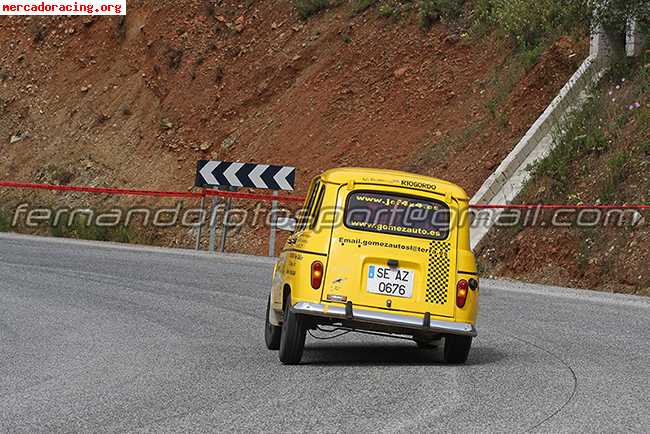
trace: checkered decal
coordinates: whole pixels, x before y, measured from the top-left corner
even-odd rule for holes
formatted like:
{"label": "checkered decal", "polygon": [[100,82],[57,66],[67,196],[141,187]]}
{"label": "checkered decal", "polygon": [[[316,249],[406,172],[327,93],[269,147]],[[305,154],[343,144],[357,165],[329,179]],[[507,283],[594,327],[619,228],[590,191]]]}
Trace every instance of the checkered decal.
{"label": "checkered decal", "polygon": [[450,267],[450,244],[446,242],[432,241],[430,245],[427,277],[426,298],[426,302],[430,303],[443,305],[446,304],[448,295],[448,286]]}

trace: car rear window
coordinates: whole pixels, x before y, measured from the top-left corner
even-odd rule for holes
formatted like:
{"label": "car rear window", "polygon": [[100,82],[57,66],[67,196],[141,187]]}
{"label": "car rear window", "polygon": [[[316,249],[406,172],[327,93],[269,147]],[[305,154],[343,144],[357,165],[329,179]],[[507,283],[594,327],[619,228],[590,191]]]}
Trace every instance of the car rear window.
{"label": "car rear window", "polygon": [[346,227],[352,229],[380,233],[437,240],[447,239],[449,233],[450,219],[449,207],[442,201],[403,194],[388,193],[372,191],[354,191],[349,194],[347,199],[344,219]]}

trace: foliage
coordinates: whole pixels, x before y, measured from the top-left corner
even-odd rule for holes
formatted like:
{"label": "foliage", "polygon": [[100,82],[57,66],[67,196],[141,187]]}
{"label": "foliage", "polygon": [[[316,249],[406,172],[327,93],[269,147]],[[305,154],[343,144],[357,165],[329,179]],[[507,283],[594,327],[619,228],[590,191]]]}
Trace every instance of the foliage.
{"label": "foliage", "polygon": [[594,9],[593,13],[594,19],[597,23],[602,24],[605,29],[616,31],[624,31],[626,23],[628,17],[636,17],[645,27],[650,21],[650,2],[647,0],[601,0],[597,2],[590,3]]}
{"label": "foliage", "polygon": [[130,228],[122,225],[114,227],[104,227],[91,224],[87,224],[87,216],[81,214],[77,214],[71,223],[66,219],[56,222],[52,221],[49,227],[50,235],[55,237],[76,238],[86,240],[103,241],[107,241],[123,243],[132,243],[153,244],[153,239],[150,235],[143,233],[139,233]]}
{"label": "foliage", "polygon": [[645,156],[650,156],[650,139],[648,140],[647,140],[641,144],[641,150]]}
{"label": "foliage", "polygon": [[621,184],[625,181],[627,174],[626,167],[630,161],[630,155],[624,152],[622,152],[617,154],[608,160],[607,164],[609,171],[608,176],[604,185],[601,190],[600,199],[603,203],[612,203],[616,201],[616,196]]}
{"label": "foliage", "polygon": [[353,14],[359,14],[363,12],[372,6],[376,4],[378,0],[354,0],[352,8],[353,8]]}
{"label": "foliage", "polygon": [[478,0],[475,4],[475,28],[492,28],[496,27],[511,37],[519,48],[535,47],[546,39],[555,37],[559,34],[572,34],[577,31],[586,32],[591,23],[601,24],[608,30],[624,31],[628,17],[637,17],[642,27],[647,29],[647,25],[650,21],[650,3],[646,0],[604,0],[597,2],[586,0]]}
{"label": "foliage", "polygon": [[476,7],[476,19],[479,25],[484,25],[498,28],[510,36],[519,48],[528,48],[538,46],[545,38],[554,36],[560,33],[572,33],[578,28],[584,29],[589,20],[589,10],[586,0],[578,0],[567,2],[560,0],[478,0]]}
{"label": "foliage", "polygon": [[301,18],[305,19],[321,11],[330,7],[330,0],[293,0],[294,7],[296,8]]}
{"label": "foliage", "polygon": [[522,66],[525,71],[528,71],[538,63],[540,57],[543,53],[545,48],[543,45],[539,45],[528,48],[522,50],[519,57]]}
{"label": "foliage", "polygon": [[0,209],[0,232],[7,232],[9,231],[11,227],[10,223],[10,219],[6,214],[4,210]]}
{"label": "foliage", "polygon": [[646,173],[642,163],[650,153],[649,130],[650,110],[647,105],[647,89],[650,84],[650,68],[646,67],[650,61],[650,53],[645,52],[638,60],[622,59],[612,64],[610,72],[580,110],[574,112],[557,127],[555,142],[556,147],[547,158],[538,163],[534,168],[536,175],[546,177],[554,193],[563,194],[574,185],[574,178],[584,175],[591,175],[587,161],[600,165],[602,173],[598,177],[599,199],[605,203],[613,203],[625,196],[621,189],[629,174]]}
{"label": "foliage", "polygon": [[380,17],[387,18],[391,17],[398,20],[407,15],[409,11],[416,9],[418,7],[418,3],[413,0],[381,0],[377,6],[377,10]]}
{"label": "foliage", "polygon": [[440,20],[451,21],[457,20],[463,13],[464,5],[464,0],[420,0],[419,5],[419,14],[420,26],[426,29],[431,27],[436,22]]}
{"label": "foliage", "polygon": [[390,4],[384,1],[379,5],[378,10],[379,15],[383,17],[390,17],[394,15],[396,11],[396,9]]}
{"label": "foliage", "polygon": [[557,144],[548,157],[538,162],[533,168],[536,175],[547,177],[551,182],[551,188],[558,193],[567,193],[566,189],[573,184],[570,178],[571,167],[572,163],[589,154],[600,154],[606,151],[608,147],[608,143],[604,133],[599,123],[599,117],[601,110],[601,98],[592,97],[585,104],[581,110],[572,113],[559,127],[554,139]]}

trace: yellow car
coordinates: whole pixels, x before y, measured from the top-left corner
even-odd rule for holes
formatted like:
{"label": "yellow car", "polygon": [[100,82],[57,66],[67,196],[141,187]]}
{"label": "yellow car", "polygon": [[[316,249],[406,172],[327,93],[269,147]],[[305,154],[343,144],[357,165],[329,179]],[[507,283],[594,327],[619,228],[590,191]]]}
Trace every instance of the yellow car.
{"label": "yellow car", "polygon": [[265,339],[268,349],[278,350],[281,363],[298,364],[302,357],[307,330],[335,331],[342,330],[411,338],[422,348],[434,345],[444,338],[443,358],[447,363],[464,363],[467,359],[473,337],[477,335],[476,323],[479,299],[479,284],[475,258],[469,246],[468,196],[461,187],[442,180],[398,171],[356,168],[341,168],[328,171],[312,180],[303,210],[297,219],[285,219],[277,225],[282,229],[293,230],[276,263],[266,314]]}

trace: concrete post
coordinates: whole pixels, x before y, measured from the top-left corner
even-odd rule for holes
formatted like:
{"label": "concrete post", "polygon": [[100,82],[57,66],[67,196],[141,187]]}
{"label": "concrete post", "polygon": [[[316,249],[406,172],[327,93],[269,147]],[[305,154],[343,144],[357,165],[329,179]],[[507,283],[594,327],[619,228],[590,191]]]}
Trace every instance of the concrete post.
{"label": "concrete post", "polygon": [[643,49],[643,42],[641,33],[639,27],[637,19],[630,18],[627,22],[626,29],[626,45],[625,49],[627,57],[636,57],[640,56]]}
{"label": "concrete post", "polygon": [[597,58],[602,57],[609,58],[611,55],[612,49],[610,40],[609,35],[600,24],[593,26],[590,37],[590,56]]}

